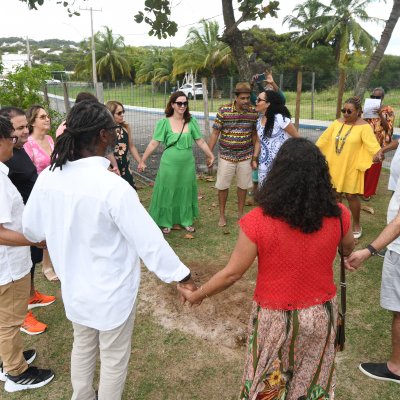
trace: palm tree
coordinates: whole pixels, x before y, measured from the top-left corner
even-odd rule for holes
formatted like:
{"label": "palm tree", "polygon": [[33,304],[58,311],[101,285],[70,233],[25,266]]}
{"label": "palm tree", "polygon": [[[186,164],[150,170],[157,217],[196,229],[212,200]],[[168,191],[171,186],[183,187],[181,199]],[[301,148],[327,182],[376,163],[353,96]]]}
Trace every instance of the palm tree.
{"label": "palm tree", "polygon": [[[94,35],[96,58],[96,66],[98,77],[101,79],[110,79],[115,82],[118,78],[125,77],[130,78],[130,66],[125,54],[125,48],[123,36],[118,35],[113,35],[112,30],[106,26],[104,32],[98,32]],[[92,61],[89,41],[84,41],[80,44],[82,49],[86,55],[77,65],[75,69],[76,74],[82,76],[90,75],[90,73],[92,66]]]}
{"label": "palm tree", "polygon": [[120,35],[116,35],[114,36],[111,29],[105,26],[105,31],[99,33],[98,40],[95,45],[96,51],[96,66],[99,78],[111,76],[112,81],[115,81],[117,77],[130,77],[130,66],[124,54],[125,47],[124,38]]}
{"label": "palm tree", "polygon": [[166,49],[154,48],[143,57],[141,65],[137,73],[136,77],[138,83],[143,83],[147,82],[160,83],[167,82],[173,80],[174,51],[171,49]]}
{"label": "palm tree", "polygon": [[[366,6],[376,0],[331,0],[331,4],[327,7],[321,8],[317,3],[309,0],[305,5],[313,6],[313,12],[316,9],[324,9],[323,14],[315,16],[312,21],[304,25],[292,25],[300,27],[303,31],[307,46],[311,47],[320,43],[321,40],[332,45],[335,51],[335,55],[339,71],[338,95],[337,110],[337,116],[339,118],[343,95],[346,76],[346,66],[348,62],[351,48],[357,51],[364,51],[368,54],[371,54],[376,41],[359,23],[358,20],[363,22],[370,21],[380,21],[377,18],[369,17],[365,10]],[[298,13],[299,22],[305,23],[302,18],[305,14],[301,14],[303,10],[299,6]],[[311,27],[314,22],[315,30],[311,31],[304,30],[304,26]],[[291,23],[295,24],[295,19],[290,19]]]}
{"label": "palm tree", "polygon": [[387,46],[389,42],[395,27],[400,17],[400,0],[394,0],[392,10],[388,20],[387,21],[379,42],[374,53],[371,57],[367,66],[364,70],[357,84],[355,91],[355,95],[363,97],[366,90],[368,84],[375,69],[382,59]]}
{"label": "palm tree", "polygon": [[232,61],[231,51],[228,45],[220,41],[218,36],[219,30],[219,26],[218,22],[201,20],[201,28],[191,28],[188,33],[187,40],[184,47],[176,53],[176,58],[173,72],[175,76],[186,72],[192,70],[196,72],[201,69],[206,70],[215,82],[215,71],[220,66],[228,66]]}

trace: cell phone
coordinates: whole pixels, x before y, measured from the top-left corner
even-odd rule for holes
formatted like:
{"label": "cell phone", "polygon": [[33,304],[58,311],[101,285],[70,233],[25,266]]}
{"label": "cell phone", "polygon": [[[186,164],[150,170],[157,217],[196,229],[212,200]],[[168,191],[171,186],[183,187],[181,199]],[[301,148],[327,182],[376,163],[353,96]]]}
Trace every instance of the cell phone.
{"label": "cell phone", "polygon": [[256,81],[259,82],[261,82],[265,80],[266,78],[265,73],[261,73],[263,74],[258,74],[257,79]]}

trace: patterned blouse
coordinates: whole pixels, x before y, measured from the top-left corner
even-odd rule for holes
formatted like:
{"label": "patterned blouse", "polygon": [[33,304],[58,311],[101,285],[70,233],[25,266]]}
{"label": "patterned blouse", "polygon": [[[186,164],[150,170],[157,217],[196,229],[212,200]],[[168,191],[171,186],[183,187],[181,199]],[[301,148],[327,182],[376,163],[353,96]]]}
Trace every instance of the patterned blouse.
{"label": "patterned blouse", "polygon": [[376,118],[364,119],[369,123],[373,130],[380,146],[382,147],[388,144],[392,141],[393,129],[395,117],[394,111],[392,107],[388,106],[384,106],[381,108],[382,116],[387,122],[390,129],[386,132],[383,128],[380,117]]}
{"label": "patterned blouse", "polygon": [[[27,141],[23,146],[26,152],[31,159],[37,170],[38,175],[46,168],[50,165],[50,157],[42,147],[36,142],[32,136],[29,136]],[[48,135],[45,136],[50,146],[52,152],[54,149],[54,142],[52,137]]]}

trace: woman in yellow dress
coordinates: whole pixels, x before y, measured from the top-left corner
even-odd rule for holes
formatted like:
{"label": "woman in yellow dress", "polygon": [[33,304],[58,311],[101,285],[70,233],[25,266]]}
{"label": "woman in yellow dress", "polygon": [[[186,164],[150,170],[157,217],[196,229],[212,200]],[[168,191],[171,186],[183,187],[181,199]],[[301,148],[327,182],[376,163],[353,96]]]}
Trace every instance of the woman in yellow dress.
{"label": "woman in yellow dress", "polygon": [[373,162],[379,162],[379,154],[380,147],[369,124],[361,118],[362,109],[361,106],[361,100],[357,97],[352,97],[347,99],[342,110],[343,116],[332,123],[319,138],[316,143],[326,158],[328,164],[333,186],[340,197],[343,192],[348,201],[353,220],[353,234],[356,239],[360,238],[362,234],[362,228],[360,222],[360,212],[361,206],[359,195],[364,194],[364,175],[366,170],[371,166]]}

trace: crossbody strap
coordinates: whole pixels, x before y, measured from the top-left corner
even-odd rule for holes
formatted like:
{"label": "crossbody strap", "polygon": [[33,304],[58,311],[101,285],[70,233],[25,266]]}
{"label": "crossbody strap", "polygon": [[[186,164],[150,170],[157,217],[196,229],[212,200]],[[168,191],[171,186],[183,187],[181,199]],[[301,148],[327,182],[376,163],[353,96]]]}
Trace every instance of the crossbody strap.
{"label": "crossbody strap", "polygon": [[340,289],[341,303],[340,307],[343,318],[346,314],[346,279],[345,268],[343,250],[343,236],[344,238],[343,225],[342,216],[341,214],[339,218],[340,220],[341,236],[341,240],[339,248],[340,258],[341,256],[340,278]]}
{"label": "crossbody strap", "polygon": [[187,121],[184,121],[181,131],[177,140],[169,145],[167,146],[166,146],[165,150],[177,144],[180,139],[184,129],[186,122]]}

